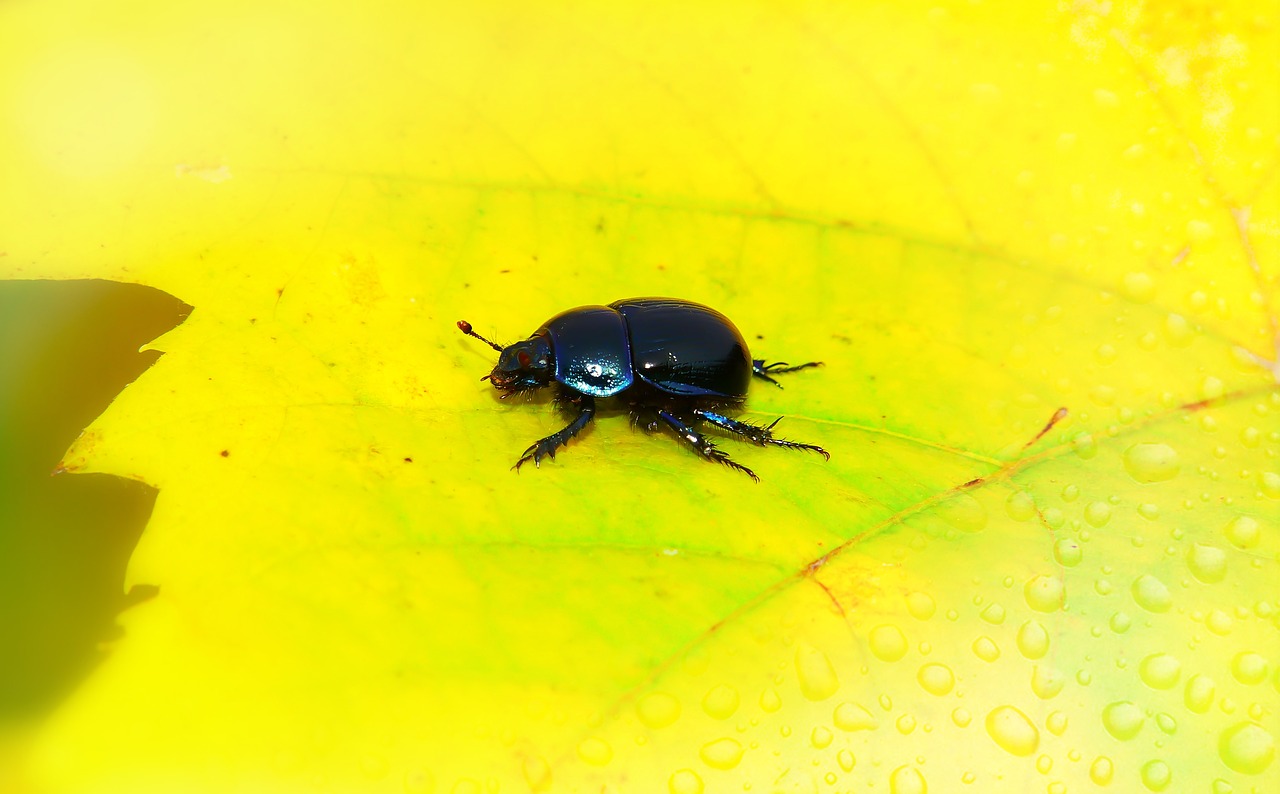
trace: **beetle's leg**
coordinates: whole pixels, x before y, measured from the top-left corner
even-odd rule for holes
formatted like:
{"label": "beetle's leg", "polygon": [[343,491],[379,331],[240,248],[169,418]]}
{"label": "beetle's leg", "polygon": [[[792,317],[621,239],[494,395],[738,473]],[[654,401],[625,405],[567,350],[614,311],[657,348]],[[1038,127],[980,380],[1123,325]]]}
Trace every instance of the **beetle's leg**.
{"label": "beetle's leg", "polygon": [[807,450],[817,452],[829,460],[830,456],[826,450],[818,446],[773,437],[772,430],[781,421],[781,416],[768,425],[756,425],[694,407],[693,412],[696,416],[733,433],[743,436],[753,442],[763,446],[773,445],[791,449]]}
{"label": "beetle's leg", "polygon": [[690,444],[694,450],[709,460],[723,464],[729,467],[742,472],[751,477],[754,481],[759,482],[759,478],[753,471],[731,460],[727,454],[714,446],[712,442],[674,414],[665,410],[658,410],[658,417],[674,429],[679,436]]}
{"label": "beetle's leg", "polygon": [[648,431],[653,431],[658,429],[659,424],[658,412],[654,407],[642,404],[632,404],[630,412],[630,420],[633,428],[640,427]]}
{"label": "beetle's leg", "polygon": [[578,414],[569,425],[556,433],[539,440],[526,449],[522,456],[513,467],[517,472],[522,465],[531,459],[538,467],[545,456],[554,459],[556,449],[564,445],[591,422],[595,412],[594,399],[588,395],[581,395],[568,401],[578,405]]}
{"label": "beetle's leg", "polygon": [[796,366],[790,366],[785,362],[777,362],[767,365],[763,359],[753,360],[753,375],[771,383],[780,388],[782,387],[771,375],[792,372],[808,368],[822,366],[823,362],[810,362]]}

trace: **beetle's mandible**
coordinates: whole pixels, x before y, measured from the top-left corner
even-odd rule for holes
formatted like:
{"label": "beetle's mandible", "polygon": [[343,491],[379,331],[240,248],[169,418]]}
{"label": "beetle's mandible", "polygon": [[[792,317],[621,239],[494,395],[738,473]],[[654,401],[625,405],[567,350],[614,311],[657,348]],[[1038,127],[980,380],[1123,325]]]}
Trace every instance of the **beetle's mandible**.
{"label": "beetle's mandible", "polygon": [[596,398],[616,397],[628,402],[634,422],[654,431],[664,423],[705,459],[721,463],[759,480],[753,471],[733,461],[698,429],[704,421],[760,445],[813,451],[830,458],[822,447],[774,437],[773,430],[780,419],[763,426],[736,420],[721,412],[742,407],[752,375],[779,386],[773,375],[822,365],[820,361],[791,366],[752,358],[741,334],[728,318],[711,308],[684,300],[668,298],[633,298],[601,306],[583,306],[557,314],[525,340],[503,347],[477,334],[466,320],[457,323],[460,330],[499,351],[499,362],[485,378],[506,396],[554,385],[557,404],[577,411],[569,426],[530,445],[515,464],[514,469],[531,460],[538,465],[586,427],[596,414]]}

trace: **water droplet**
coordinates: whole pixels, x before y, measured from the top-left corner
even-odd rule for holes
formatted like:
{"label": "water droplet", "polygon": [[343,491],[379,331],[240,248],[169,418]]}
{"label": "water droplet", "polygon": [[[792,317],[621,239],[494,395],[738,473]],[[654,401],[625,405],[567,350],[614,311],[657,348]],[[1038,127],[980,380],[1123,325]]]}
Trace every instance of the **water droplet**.
{"label": "water droplet", "polygon": [[1190,323],[1182,316],[1172,312],[1167,317],[1163,328],[1165,337],[1171,346],[1182,347],[1190,343],[1193,335],[1193,329]]}
{"label": "water droplet", "polygon": [[1240,652],[1233,658],[1231,666],[1233,677],[1242,684],[1249,685],[1255,685],[1264,681],[1268,673],[1269,665],[1266,659],[1259,654],[1252,652]]}
{"label": "water droplet", "polygon": [[952,715],[952,720],[957,726],[962,728],[966,727],[971,723],[972,715],[967,709],[960,707],[953,710]]}
{"label": "water droplet", "polygon": [[1261,774],[1270,766],[1275,756],[1275,740],[1271,733],[1260,724],[1253,722],[1242,722],[1228,728],[1220,735],[1218,746],[1219,756],[1228,767],[1243,774]]}
{"label": "water droplet", "polygon": [[871,631],[869,640],[870,648],[875,656],[885,661],[892,662],[901,659],[908,649],[908,642],[902,631],[895,625],[879,625]]}
{"label": "water droplet", "polygon": [[982,660],[988,662],[993,662],[999,657],[1000,653],[999,649],[995,642],[990,638],[986,636],[980,636],[974,642],[972,646],[973,652]]}
{"label": "water droplet", "polygon": [[578,747],[578,755],[585,762],[592,765],[601,766],[608,764],[612,759],[612,750],[609,744],[602,739],[595,737],[584,740]]}
{"label": "water droplet", "polygon": [[1159,506],[1153,503],[1140,503],[1137,509],[1140,516],[1149,521],[1154,521],[1158,519],[1160,515],[1160,510]]}
{"label": "water droplet", "polygon": [[1229,522],[1224,529],[1224,534],[1232,544],[1241,549],[1249,549],[1257,546],[1261,536],[1259,523],[1253,517],[1241,515]]}
{"label": "water droplet", "polygon": [[1063,711],[1053,711],[1046,717],[1046,727],[1049,732],[1056,736],[1062,736],[1068,726],[1068,717]]}
{"label": "water droplet", "polygon": [[852,771],[856,764],[856,759],[854,753],[847,749],[842,749],[837,755],[837,761],[842,770],[846,773]]}
{"label": "water droplet", "polygon": [[1144,658],[1139,666],[1139,674],[1143,681],[1152,688],[1161,690],[1173,688],[1179,680],[1181,669],[1181,663],[1177,658],[1169,654],[1154,654]]}
{"label": "water droplet", "polygon": [[1007,705],[998,707],[989,713],[986,719],[987,732],[1001,748],[1016,756],[1028,756],[1036,751],[1039,740],[1039,731],[1027,716],[1015,707]]}
{"label": "water droplet", "polygon": [[897,768],[890,774],[889,787],[890,794],[927,794],[927,781],[916,768],[904,765]]}
{"label": "water droplet", "polygon": [[1213,701],[1216,687],[1213,679],[1203,674],[1196,674],[1189,679],[1184,690],[1184,703],[1189,710],[1202,714],[1208,711]]}
{"label": "water droplet", "polygon": [[906,598],[906,602],[909,613],[915,618],[919,620],[927,620],[932,617],[936,610],[936,603],[932,596],[923,592],[916,591],[908,594]]}
{"label": "water droplet", "polygon": [[1104,756],[1099,756],[1094,760],[1090,766],[1090,778],[1096,785],[1103,786],[1109,785],[1112,780],[1114,773],[1114,764],[1110,759]]}
{"label": "water droplet", "polygon": [[701,749],[699,754],[704,763],[715,769],[722,770],[729,770],[738,765],[744,755],[744,749],[738,740],[726,737],[705,744]]}
{"label": "water droplet", "polygon": [[936,508],[944,521],[954,528],[967,532],[977,532],[985,528],[988,519],[986,509],[978,500],[968,493],[960,493],[954,497],[939,504]]}
{"label": "water droplet", "polygon": [[412,768],[406,774],[404,780],[404,787],[406,794],[432,794],[435,790],[435,779],[431,772],[421,768]]}
{"label": "water droplet", "polygon": [[1138,605],[1150,612],[1161,613],[1168,611],[1172,604],[1171,594],[1164,583],[1152,575],[1145,574],[1135,579],[1131,591],[1135,601]]}
{"label": "water droplet", "polygon": [[1102,501],[1093,501],[1085,508],[1084,515],[1085,520],[1093,527],[1099,528],[1108,523],[1112,515],[1112,508],[1109,503]]}
{"label": "water droplet", "polygon": [[1155,294],[1155,283],[1151,276],[1144,272],[1139,271],[1127,274],[1122,281],[1126,295],[1136,302],[1148,302]]}
{"label": "water droplet", "polygon": [[1079,564],[1082,559],[1082,548],[1078,542],[1070,538],[1062,538],[1055,542],[1054,547],[1054,556],[1057,563],[1065,567],[1073,567]]}
{"label": "water droplet", "polygon": [[1223,382],[1220,378],[1211,375],[1205,377],[1201,386],[1201,398],[1208,400],[1215,400],[1223,396],[1225,392],[1225,387]]}
{"label": "water droplet", "polygon": [[1205,620],[1205,624],[1208,629],[1215,634],[1220,636],[1224,636],[1230,633],[1232,626],[1232,620],[1229,614],[1221,610],[1215,609],[1210,611]]}
{"label": "water droplet", "polygon": [[1169,735],[1174,735],[1177,730],[1177,724],[1176,720],[1172,715],[1165,713],[1156,714],[1156,721],[1157,725],[1161,731]]}
{"label": "water droplet", "polygon": [[703,710],[714,719],[726,719],[737,711],[740,700],[739,693],[732,687],[725,685],[719,685],[710,690],[704,697],[702,703]]}
{"label": "water droplet", "polygon": [[1148,762],[1141,767],[1140,775],[1143,783],[1149,790],[1157,792],[1162,791],[1167,788],[1172,779],[1172,772],[1165,762],[1157,759]]}
{"label": "water droplet", "polygon": [[860,704],[845,702],[838,705],[834,711],[833,722],[837,728],[848,732],[873,729],[877,727],[878,721],[872,713]]}
{"label": "water droplet", "polygon": [[1151,483],[1169,480],[1176,476],[1179,470],[1179,460],[1177,452],[1171,446],[1161,443],[1145,442],[1132,445],[1124,452],[1124,465],[1130,476],[1139,483]]}
{"label": "water droplet", "polygon": [[1120,740],[1132,739],[1141,729],[1145,721],[1145,716],[1141,708],[1129,701],[1119,701],[1108,705],[1103,709],[1102,719],[1104,726],[1111,735]]}
{"label": "water droplet", "polygon": [[1040,665],[1036,665],[1033,670],[1031,685],[1034,694],[1041,699],[1048,700],[1059,694],[1065,685],[1066,677],[1063,673],[1055,668]]}
{"label": "water droplet", "polygon": [[704,783],[698,774],[690,769],[682,769],[673,773],[669,779],[668,786],[670,794],[704,794]]}
{"label": "water droplet", "polygon": [[1240,441],[1246,447],[1251,449],[1257,447],[1261,439],[1261,434],[1257,427],[1250,426],[1243,429],[1240,434]]}
{"label": "water droplet", "polygon": [[1192,574],[1200,581],[1206,583],[1214,583],[1222,581],[1226,573],[1226,552],[1218,547],[1195,542],[1188,551],[1187,556],[1188,567]]}
{"label": "water droplet", "polygon": [[902,714],[895,722],[896,729],[903,735],[908,735],[913,732],[917,724],[914,716],[907,714]]}
{"label": "water droplet", "polygon": [[1073,437],[1071,442],[1074,453],[1079,457],[1086,460],[1093,458],[1098,453],[1098,447],[1096,442],[1092,435],[1086,432],[1080,432]]}
{"label": "water droplet", "polygon": [[1121,611],[1113,614],[1109,622],[1112,631],[1116,633],[1124,633],[1132,626],[1132,618],[1126,613]]}
{"label": "water droplet", "polygon": [[759,703],[762,710],[768,713],[772,713],[777,711],[782,707],[782,702],[779,694],[775,689],[771,688],[762,692]]}
{"label": "water droplet", "polygon": [[1019,490],[1010,494],[1005,504],[1007,514],[1011,519],[1021,522],[1029,520],[1036,515],[1036,507],[1034,499],[1028,492]]}
{"label": "water droplet", "polygon": [[1258,480],[1259,486],[1265,496],[1274,499],[1280,499],[1280,474],[1269,471],[1264,471],[1258,473]]}
{"label": "water droplet", "polygon": [[1041,755],[1036,760],[1036,770],[1042,775],[1047,775],[1052,770],[1053,762],[1052,758],[1047,755]]}
{"label": "water droplet", "polygon": [[936,696],[947,695],[954,687],[955,679],[953,671],[945,664],[933,663],[922,666],[918,673],[917,679],[924,690]]}
{"label": "water droplet", "polygon": [[1065,601],[1065,585],[1062,579],[1049,575],[1037,575],[1027,582],[1024,588],[1024,597],[1029,607],[1038,612],[1053,612],[1061,609]]}
{"label": "water droplet", "polygon": [[994,625],[999,625],[1003,623],[1006,617],[1005,609],[999,603],[991,603],[980,612],[980,617],[985,621]]}
{"label": "water droplet", "polygon": [[834,737],[833,733],[827,727],[819,726],[814,728],[811,734],[810,739],[812,746],[818,749],[824,749],[831,744]]}
{"label": "water droplet", "polygon": [[523,765],[523,775],[531,791],[536,792],[546,791],[551,787],[552,779],[551,770],[547,761],[538,755],[526,759]]}
{"label": "water droplet", "polygon": [[639,700],[636,707],[638,716],[643,724],[652,729],[656,729],[668,726],[677,720],[681,712],[680,702],[674,696],[664,693],[652,693]]}
{"label": "water droplet", "polygon": [[1025,658],[1032,660],[1040,659],[1048,652],[1050,640],[1047,630],[1038,620],[1027,620],[1019,629],[1016,640],[1017,646],[1019,650]]}
{"label": "water droplet", "polygon": [[839,680],[828,656],[822,651],[811,646],[802,644],[797,648],[795,662],[802,693],[809,700],[818,701],[828,698],[840,688]]}
{"label": "water droplet", "polygon": [[1234,794],[1234,786],[1228,781],[1221,779],[1214,779],[1212,786],[1213,794]]}

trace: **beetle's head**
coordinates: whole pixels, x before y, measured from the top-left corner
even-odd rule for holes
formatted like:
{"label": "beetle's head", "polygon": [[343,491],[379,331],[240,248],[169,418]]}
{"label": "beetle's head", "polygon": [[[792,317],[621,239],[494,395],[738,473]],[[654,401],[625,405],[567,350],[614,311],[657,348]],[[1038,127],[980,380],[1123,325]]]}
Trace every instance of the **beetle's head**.
{"label": "beetle's head", "polygon": [[479,335],[467,321],[458,321],[457,326],[464,334],[479,339],[500,353],[499,361],[492,371],[481,380],[490,380],[494,387],[508,394],[540,388],[549,384],[553,376],[552,351],[546,335],[538,334],[505,348]]}
{"label": "beetle's head", "polygon": [[551,346],[544,336],[536,336],[510,345],[502,350],[497,364],[487,377],[496,389],[508,392],[526,391],[546,386],[551,380],[553,374]]}

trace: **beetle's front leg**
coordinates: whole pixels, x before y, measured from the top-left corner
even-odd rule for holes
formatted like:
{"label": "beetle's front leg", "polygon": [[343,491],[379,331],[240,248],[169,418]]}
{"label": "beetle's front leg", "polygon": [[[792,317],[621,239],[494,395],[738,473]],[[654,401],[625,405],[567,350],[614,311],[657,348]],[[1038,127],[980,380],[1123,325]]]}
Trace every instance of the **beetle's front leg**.
{"label": "beetle's front leg", "polygon": [[556,449],[564,445],[590,423],[594,416],[595,410],[594,398],[588,395],[576,395],[565,399],[566,404],[578,406],[578,414],[570,424],[561,430],[530,445],[513,467],[517,471],[525,463],[531,460],[538,466],[544,457],[554,458]]}

